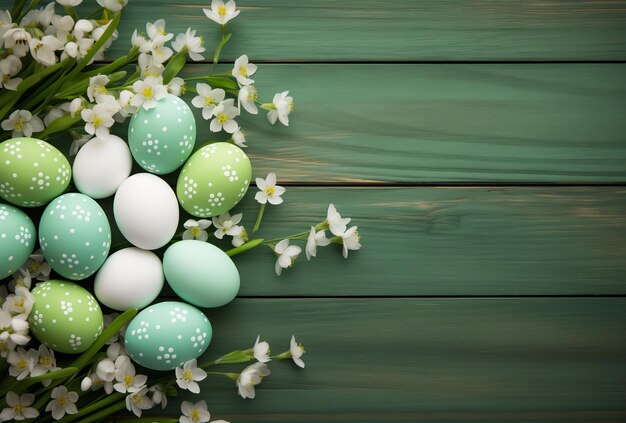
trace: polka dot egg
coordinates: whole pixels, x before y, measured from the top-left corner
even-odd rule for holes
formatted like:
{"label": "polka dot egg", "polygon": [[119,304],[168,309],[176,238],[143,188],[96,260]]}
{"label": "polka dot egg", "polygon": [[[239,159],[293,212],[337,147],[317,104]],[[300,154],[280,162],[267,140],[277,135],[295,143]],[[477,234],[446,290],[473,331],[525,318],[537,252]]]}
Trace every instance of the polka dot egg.
{"label": "polka dot egg", "polygon": [[36,300],[28,319],[31,332],[39,341],[55,351],[63,353],[81,353],[89,348],[102,332],[103,326],[103,317],[101,309],[94,297],[85,289],[73,283],[59,280],[52,280],[38,283],[32,292]]}
{"label": "polka dot egg", "polygon": [[30,138],[20,137],[5,141],[0,144],[0,197],[16,205],[26,207],[34,207],[44,205],[62,193],[67,187],[71,178],[71,168],[65,156],[53,146],[41,140]]}
{"label": "polka dot egg", "polygon": [[135,160],[144,170],[158,175],[170,173],[179,168],[191,154],[195,144],[196,132],[195,120],[190,108],[183,100],[173,95],[169,94],[159,101],[155,107],[148,110],[141,108],[133,115],[129,124],[128,139],[131,152]]}
{"label": "polka dot egg", "polygon": [[33,223],[29,217],[23,212],[17,208],[9,205],[0,204],[0,279],[7,277],[19,269],[28,259],[34,248],[35,242],[35,228]]}
{"label": "polka dot egg", "polygon": [[206,316],[198,309],[188,304],[180,302],[162,302],[148,307],[135,316],[129,324],[125,333],[125,348],[132,360],[147,368],[157,370],[170,370],[182,365],[187,361],[198,357],[204,353],[212,338],[212,328]]}
{"label": "polka dot egg", "polygon": [[229,143],[219,142],[204,146],[193,154],[184,166],[177,181],[177,195],[180,205],[189,213],[197,217],[207,217],[216,216],[229,210],[239,203],[247,191],[250,182],[252,171],[250,161],[247,155],[238,147]]}
{"label": "polka dot egg", "polygon": [[64,277],[73,280],[85,279],[97,271],[107,257],[111,242],[111,229],[105,213],[96,201],[83,194],[75,193],[69,193],[58,197],[47,206],[42,215],[39,227],[39,239],[44,257],[55,271]]}

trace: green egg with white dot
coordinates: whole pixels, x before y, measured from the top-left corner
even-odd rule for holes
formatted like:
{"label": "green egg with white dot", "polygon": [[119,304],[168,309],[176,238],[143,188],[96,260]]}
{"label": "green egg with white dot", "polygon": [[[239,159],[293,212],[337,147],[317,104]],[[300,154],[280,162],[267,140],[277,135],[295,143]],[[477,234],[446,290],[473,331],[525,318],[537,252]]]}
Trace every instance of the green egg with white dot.
{"label": "green egg with white dot", "polygon": [[43,255],[54,271],[68,279],[79,280],[85,279],[95,273],[105,261],[108,255],[111,243],[111,229],[105,213],[98,203],[86,195],[78,193],[70,193],[59,196],[47,206],[42,215],[39,226],[39,240]]}
{"label": "green egg with white dot", "polygon": [[196,125],[194,116],[188,105],[181,99],[169,93],[157,103],[155,107],[147,110],[140,107],[130,120],[128,132],[128,140],[132,156],[139,165],[148,172],[160,175],[170,173],[181,167],[191,154],[195,144],[196,134]]}
{"label": "green egg with white dot", "polygon": [[198,309],[186,303],[173,301],[153,304],[136,315],[129,324],[125,333],[124,340],[126,350],[132,360],[144,367],[155,370],[171,370],[177,367],[181,367],[185,362],[199,357],[205,352],[212,338],[212,327],[207,317]]}
{"label": "green egg with white dot", "polygon": [[31,292],[36,300],[28,319],[31,333],[41,342],[52,350],[63,353],[81,353],[87,350],[100,335],[103,329],[103,314],[97,301],[86,289],[74,283],[60,280],[51,280],[38,283]]}
{"label": "green egg with white dot", "polygon": [[32,221],[24,212],[13,206],[5,204],[0,204],[0,279],[7,277],[19,269],[27,261],[35,246],[35,227]]}
{"label": "green egg with white dot", "polygon": [[193,216],[206,218],[219,215],[231,209],[239,203],[244,196],[249,186],[252,174],[251,164],[247,155],[238,147],[225,141],[206,145],[194,153],[183,167],[177,182],[177,198],[183,209]]}
{"label": "green egg with white dot", "polygon": [[0,197],[13,204],[24,207],[36,207],[46,204],[59,195],[66,189],[71,179],[71,168],[65,156],[57,149],[45,141],[24,137],[18,137],[0,143]]}

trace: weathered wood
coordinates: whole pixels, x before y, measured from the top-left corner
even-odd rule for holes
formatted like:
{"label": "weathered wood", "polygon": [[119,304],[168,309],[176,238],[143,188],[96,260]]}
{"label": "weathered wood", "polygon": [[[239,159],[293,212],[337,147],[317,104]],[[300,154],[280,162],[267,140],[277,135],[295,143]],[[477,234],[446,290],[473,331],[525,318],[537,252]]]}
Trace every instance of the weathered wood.
{"label": "weathered wood", "polygon": [[[235,382],[214,375],[201,383],[201,394],[193,395],[187,392],[176,398],[170,398],[168,408],[153,413],[178,416],[181,400],[206,400],[214,419],[254,422],[323,422],[506,421],[620,421],[626,418],[624,379],[626,375],[626,340],[623,329],[626,324],[626,300],[622,298],[608,299],[579,298],[561,299],[527,299],[297,299],[237,300],[224,308],[206,311],[214,327],[214,339],[204,358],[213,359],[232,349],[251,347],[258,333],[269,341],[274,355],[286,350],[292,333],[304,344],[306,369],[300,370],[291,362],[270,362],[271,374],[258,386],[256,400],[244,400],[237,396]],[[245,365],[224,366],[222,371],[239,372]]]}
{"label": "weathered wood", "polygon": [[[223,52],[223,57],[232,60],[244,53],[257,60],[282,61],[307,61],[384,60],[405,61],[428,60],[626,60],[626,4],[622,2],[589,1],[585,2],[558,0],[547,2],[494,0],[478,2],[465,0],[395,1],[328,0],[295,2],[291,0],[242,0],[237,2],[242,13],[230,23],[234,36]],[[115,43],[110,53],[113,58],[128,50],[131,33],[136,28],[145,31],[145,22],[162,18],[167,20],[169,31],[179,33],[191,26],[205,36],[210,58],[219,38],[219,26],[206,18],[201,9],[211,3],[205,0],[171,1],[135,0],[126,8],[120,31],[120,40]]]}

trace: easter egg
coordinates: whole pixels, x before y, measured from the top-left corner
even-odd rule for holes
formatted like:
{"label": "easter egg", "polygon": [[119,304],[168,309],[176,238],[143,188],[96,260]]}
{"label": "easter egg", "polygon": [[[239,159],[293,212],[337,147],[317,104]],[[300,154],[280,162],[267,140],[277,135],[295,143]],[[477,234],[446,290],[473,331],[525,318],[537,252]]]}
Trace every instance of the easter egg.
{"label": "easter egg", "polygon": [[121,183],[130,176],[132,165],[132,157],[128,145],[119,137],[112,135],[105,140],[94,138],[89,141],[78,151],[73,164],[73,179],[77,189],[82,193],[96,199],[100,199],[113,195]]}
{"label": "easter egg", "polygon": [[157,174],[167,174],[179,168],[191,154],[194,147],[196,136],[196,126],[194,117],[190,108],[183,100],[169,93],[157,103],[155,107],[147,110],[141,107],[137,111],[131,118],[128,131],[128,138],[131,152],[136,162],[146,171]]}
{"label": "easter egg", "polygon": [[111,229],[105,213],[97,202],[84,194],[76,193],[69,193],[60,196],[54,200],[47,206],[42,215],[39,226],[39,240],[43,255],[53,269],[63,277],[73,280],[85,279],[97,271],[107,257],[111,243]]}
{"label": "easter egg", "polygon": [[97,273],[94,284],[94,293],[100,302],[110,308],[121,311],[133,307],[140,309],[148,305],[158,297],[164,282],[161,260],[152,252],[132,247],[120,250],[109,256]]}
{"label": "easter egg", "polygon": [[103,328],[103,315],[99,305],[95,299],[87,290],[76,284],[60,280],[51,280],[38,283],[32,291],[35,303],[28,319],[31,332],[39,341],[55,351],[63,353],[81,353],[89,348],[102,332]]}
{"label": "easter egg", "polygon": [[32,138],[18,137],[0,143],[0,197],[9,202],[19,206],[28,207],[36,207],[47,203],[62,193],[67,187],[71,178],[71,168],[65,156],[53,146],[44,141]]}
{"label": "easter egg", "polygon": [[4,204],[0,204],[0,280],[12,274],[25,264],[33,250],[35,245],[35,228],[33,222],[24,212],[13,206]]}
{"label": "easter egg", "polygon": [[129,324],[125,333],[124,341],[126,350],[132,360],[147,368],[157,370],[170,370],[183,365],[187,361],[197,358],[204,353],[212,338],[212,328],[206,316],[198,309],[188,304],[180,302],[163,302],[150,306],[137,314]]}
{"label": "easter egg", "polygon": [[163,269],[166,279],[176,294],[186,301],[197,306],[206,308],[222,306],[233,300],[237,294],[240,286],[240,278],[237,268],[229,256],[219,248],[209,243],[196,240],[183,240],[173,244],[165,251],[163,259]]}
{"label": "easter egg", "polygon": [[242,199],[248,188],[251,178],[252,169],[248,156],[238,147],[229,143],[220,142],[204,146],[193,154],[184,166],[177,181],[177,197],[184,210],[197,217],[207,217],[216,216],[233,208]]}
{"label": "easter egg", "polygon": [[168,243],[174,237],[178,225],[179,211],[176,195],[167,183],[157,176],[147,173],[140,173],[131,176],[120,185],[114,197],[114,217],[120,231],[129,242],[142,249],[151,250],[159,248]]}

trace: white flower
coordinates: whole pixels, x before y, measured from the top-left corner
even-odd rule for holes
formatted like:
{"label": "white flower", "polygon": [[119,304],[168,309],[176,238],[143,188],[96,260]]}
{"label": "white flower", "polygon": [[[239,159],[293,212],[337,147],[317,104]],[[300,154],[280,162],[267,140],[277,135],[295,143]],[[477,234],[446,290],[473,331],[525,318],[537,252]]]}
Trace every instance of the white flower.
{"label": "white flower", "polygon": [[316,257],[317,246],[326,246],[330,244],[330,240],[326,237],[324,229],[316,232],[315,228],[312,225],[310,231],[305,249],[307,260],[310,260],[311,257]]}
{"label": "white flower", "polygon": [[73,117],[78,113],[84,109],[83,100],[82,96],[74,99],[70,102],[70,105],[69,110],[72,117]]}
{"label": "white flower", "polygon": [[202,115],[205,120],[210,119],[213,114],[213,112],[217,105],[225,99],[225,90],[218,88],[213,90],[210,85],[205,83],[196,83],[196,89],[198,95],[192,99],[192,105],[202,109]]}
{"label": "white flower", "polygon": [[275,270],[278,276],[281,274],[283,268],[287,268],[292,267],[297,257],[301,251],[301,247],[293,245],[289,245],[289,239],[285,239],[276,244],[274,250],[278,257],[275,266]]}
{"label": "white flower", "polygon": [[59,420],[66,414],[76,414],[78,411],[75,404],[78,400],[78,394],[73,391],[68,392],[68,390],[65,386],[61,385],[54,388],[51,395],[52,400],[47,404],[45,411],[47,412],[51,411],[52,416],[55,420]]}
{"label": "white flower", "polygon": [[81,382],[80,389],[84,392],[90,389],[93,385],[93,381],[91,377],[89,376],[85,376]]}
{"label": "white flower", "polygon": [[93,135],[99,138],[104,139],[108,138],[111,128],[115,122],[113,118],[113,114],[109,105],[105,103],[97,104],[92,109],[83,109],[81,112],[81,117],[86,124],[85,126],[85,130],[88,134]]}
{"label": "white flower", "polygon": [[200,389],[197,381],[202,381],[207,377],[207,373],[202,369],[197,367],[197,361],[195,358],[184,363],[183,368],[176,367],[175,372],[177,380],[176,381],[178,386],[182,389],[186,389],[193,393],[199,393]]}
{"label": "white flower", "polygon": [[154,108],[159,100],[163,98],[167,95],[167,88],[162,83],[162,79],[152,76],[148,76],[143,80],[139,80],[133,83],[133,89],[136,95],[131,99],[131,105],[137,107],[141,106],[146,110]]}
{"label": "white flower", "polygon": [[10,12],[7,10],[0,10],[0,46],[1,48],[4,42],[3,38],[5,33],[10,29],[15,28],[16,24],[12,22],[12,18]]}
{"label": "white flower", "polygon": [[14,350],[16,346],[16,344],[9,338],[8,338],[4,340],[0,340],[0,356],[3,358],[7,358],[8,354]]}
{"label": "white flower", "polygon": [[146,23],[146,31],[149,38],[153,41],[159,39],[163,42],[169,41],[173,38],[173,34],[166,31],[165,28],[166,21],[164,19],[160,19],[152,23]]}
{"label": "white flower", "polygon": [[239,394],[244,398],[248,398],[255,399],[255,385],[261,384],[262,379],[270,374],[270,370],[265,363],[257,362],[245,368],[241,373],[236,382]]}
{"label": "white flower", "polygon": [[[73,18],[68,15],[60,16],[62,15],[54,15],[51,21],[51,25],[46,29],[45,34],[54,36],[63,43],[67,42],[74,26],[75,23]],[[63,48],[59,48],[60,51]]]}
{"label": "white flower", "polygon": [[183,225],[186,229],[183,233],[182,238],[183,240],[196,239],[202,241],[206,241],[208,238],[208,234],[206,230],[211,225],[211,221],[206,219],[202,219],[198,221],[192,219],[188,219]]}
{"label": "white flower", "polygon": [[162,404],[161,405],[163,410],[164,409],[165,409],[167,405],[167,398],[165,394],[165,390],[163,386],[159,384],[149,387],[149,391],[153,393],[151,398],[154,405]]}
{"label": "white flower", "polygon": [[199,53],[203,53],[206,49],[202,46],[203,42],[202,37],[195,37],[196,31],[188,28],[186,32],[177,35],[176,40],[172,42],[172,46],[176,52],[180,52],[185,48],[188,53],[190,58],[195,61],[199,61],[205,58]]}
{"label": "white flower", "polygon": [[30,374],[34,377],[53,371],[57,369],[56,364],[56,360],[53,351],[48,349],[44,344],[40,344],[38,351],[38,356],[37,361]]}
{"label": "white flower", "polygon": [[237,225],[241,220],[243,218],[241,213],[234,215],[231,217],[229,213],[225,212],[219,216],[212,218],[213,224],[217,229],[214,234],[216,238],[223,239],[224,235],[235,236],[240,235],[243,229],[242,227]]}
{"label": "white flower", "polygon": [[334,205],[331,203],[328,208],[327,215],[327,220],[329,227],[330,231],[336,236],[340,236],[346,231],[347,225],[351,220],[350,218],[342,218],[340,214],[337,211]]}
{"label": "white flower", "polygon": [[265,363],[271,360],[269,356],[270,349],[269,344],[265,341],[260,342],[260,336],[258,336],[255,342],[253,349],[254,357],[260,362]]}
{"label": "white flower", "polygon": [[229,21],[237,16],[241,12],[238,10],[236,10],[236,6],[235,1],[231,0],[224,4],[223,0],[212,0],[211,9],[203,9],[204,13],[208,18],[221,25],[225,25]]}
{"label": "white flower", "polygon": [[11,78],[14,76],[22,69],[22,64],[19,58],[15,55],[11,55],[0,61],[0,88],[4,87],[9,90],[15,91],[22,80],[22,78]]}
{"label": "white flower", "polygon": [[232,134],[239,128],[238,124],[233,120],[239,113],[238,108],[234,106],[234,99],[227,99],[220,102],[213,110],[213,114],[215,117],[210,124],[210,130],[213,132],[218,132],[223,129],[227,132]]}
{"label": "white flower", "polygon": [[8,131],[12,131],[12,137],[24,136],[29,137],[34,133],[43,131],[44,127],[43,121],[38,117],[32,115],[28,110],[14,110],[11,114],[8,119],[4,120],[1,125],[2,129]]}
{"label": "white flower", "polygon": [[241,230],[242,228],[241,232],[237,235],[233,236],[232,243],[233,246],[238,247],[242,245],[247,242],[248,242],[249,239],[246,230],[245,230],[242,225]]}
{"label": "white flower", "polygon": [[264,204],[268,202],[273,205],[281,204],[283,200],[281,196],[286,190],[284,187],[276,185],[276,175],[273,173],[269,173],[265,179],[259,178],[255,178],[256,184],[260,191],[255,194],[255,198],[259,203]]}
{"label": "white flower", "polygon": [[0,341],[4,341],[9,340],[18,345],[26,345],[30,340],[28,333],[29,326],[25,315],[19,315],[12,317],[8,311],[0,310]]}
{"label": "white flower", "polygon": [[3,409],[0,415],[0,421],[18,420],[22,420],[39,416],[39,412],[35,408],[31,407],[35,399],[35,395],[28,393],[20,396],[12,391],[9,391],[6,396],[6,402],[8,407]]}
{"label": "white flower", "polygon": [[267,114],[268,119],[271,124],[275,124],[278,119],[283,125],[288,126],[289,124],[289,115],[293,110],[293,98],[288,95],[289,91],[283,91],[285,92],[274,94],[273,100],[272,104],[267,107],[269,107],[268,116]]}
{"label": "white flower", "polygon": [[[100,360],[96,366],[96,374],[98,378],[104,382],[112,382],[115,378],[115,373],[117,369],[113,360],[109,358],[105,358]],[[113,384],[111,384],[111,389],[113,388]]]}
{"label": "white flower", "polygon": [[108,94],[106,86],[110,81],[109,77],[106,75],[99,74],[89,79],[89,85],[87,89],[87,96],[91,102],[95,102],[98,96]]}
{"label": "white flower", "polygon": [[45,66],[50,66],[57,62],[57,58],[54,51],[63,49],[63,43],[55,37],[51,35],[47,35],[39,39],[35,38],[31,38],[29,42],[30,50],[32,55],[35,60]]}
{"label": "white flower", "polygon": [[118,103],[119,107],[119,111],[114,117],[115,121],[122,122],[128,117],[135,113],[137,109],[137,107],[131,105],[131,101],[135,94],[128,90],[122,90],[119,94]]}
{"label": "white flower", "polygon": [[[160,63],[156,62],[151,54],[143,53],[138,56],[138,65],[141,72],[141,77],[146,78],[150,76],[160,78],[164,70],[164,66]],[[147,50],[150,51],[150,49]]]}
{"label": "white flower", "polygon": [[75,7],[81,4],[83,0],[56,0],[57,3],[63,6]]}
{"label": "white flower", "polygon": [[188,401],[184,401],[181,405],[181,410],[183,414],[178,421],[181,423],[205,423],[210,421],[210,414],[207,409],[207,403],[203,400],[195,404]]}
{"label": "white flower", "polygon": [[31,276],[29,272],[26,268],[22,267],[12,275],[13,279],[9,283],[9,287],[13,292],[18,287],[24,287],[27,289],[31,289],[32,280]]}
{"label": "white flower", "polygon": [[257,91],[255,85],[248,85],[242,87],[239,91],[238,95],[239,105],[244,107],[245,110],[252,114],[258,114],[258,109],[256,104],[257,96]]}
{"label": "white flower", "polygon": [[9,374],[19,380],[26,378],[34,368],[38,361],[38,351],[33,349],[27,351],[20,347],[13,351],[9,352],[7,359],[7,362],[12,365],[9,368]]}
{"label": "white flower", "polygon": [[51,269],[50,265],[45,261],[41,249],[37,249],[34,253],[30,255],[28,260],[25,266],[29,273],[31,277],[36,279],[42,281],[48,280]]}
{"label": "white flower", "polygon": [[246,142],[245,136],[242,130],[240,129],[239,129],[232,134],[232,139],[235,144],[241,148],[243,148],[247,147]]}
{"label": "white flower", "polygon": [[290,352],[293,360],[298,367],[304,368],[305,364],[301,358],[305,351],[302,344],[297,343],[294,336],[292,335],[290,346]]}
{"label": "white flower", "polygon": [[14,294],[10,294],[5,300],[1,308],[13,314],[23,315],[28,316],[34,304],[35,300],[34,296],[30,293],[28,289],[22,286],[17,286]]}
{"label": "white flower", "polygon": [[143,410],[153,407],[153,402],[148,396],[148,387],[144,387],[136,392],[129,394],[126,398],[126,408],[134,413],[137,417],[141,416]]}
{"label": "white flower", "polygon": [[128,1],[129,0],[97,0],[97,3],[104,8],[105,8],[113,12],[117,12],[127,5]]}
{"label": "white flower", "polygon": [[116,366],[115,379],[118,383],[114,383],[114,389],[119,392],[122,393],[130,392],[131,393],[140,391],[145,385],[148,377],[144,375],[136,375],[134,365],[127,359],[123,361],[121,366]]}
{"label": "white flower", "polygon": [[166,47],[164,43],[167,41],[167,37],[163,35],[158,35],[152,42],[150,51],[152,55],[154,62],[158,64],[161,64],[168,60],[173,54],[173,50],[168,47]]}
{"label": "white flower", "polygon": [[12,54],[18,57],[24,57],[28,53],[30,49],[30,45],[31,35],[23,28],[9,28],[4,34],[4,44],[5,48],[12,50]]}
{"label": "white flower", "polygon": [[75,156],[82,146],[92,139],[92,135],[86,134],[88,135],[83,135],[79,138],[73,140],[69,150],[70,156]]}
{"label": "white flower", "polygon": [[353,226],[346,231],[340,235],[342,239],[343,243],[343,257],[346,258],[348,257],[348,250],[359,250],[361,247],[360,240],[360,236],[357,230],[357,226]]}
{"label": "white flower", "polygon": [[232,76],[235,77],[240,85],[245,86],[249,85],[254,83],[254,81],[248,77],[252,75],[256,72],[257,68],[255,64],[249,62],[248,56],[244,54],[237,59],[236,60],[232,72]]}
{"label": "white flower", "polygon": [[179,77],[175,77],[170,80],[170,81],[167,86],[167,88],[168,92],[172,94],[172,95],[179,96],[185,92],[185,80]]}
{"label": "white flower", "polygon": [[86,19],[81,19],[76,22],[74,26],[73,33],[74,37],[78,40],[80,40],[84,38],[86,34],[91,33],[94,29],[93,23]]}
{"label": "white flower", "polygon": [[131,45],[134,47],[138,48],[140,52],[145,53],[147,53],[151,48],[151,41],[146,39],[143,35],[140,35],[136,29],[135,29],[131,37]]}
{"label": "white flower", "polygon": [[43,120],[44,125],[47,127],[53,122],[66,114],[64,110],[59,107],[54,107],[47,113]]}

